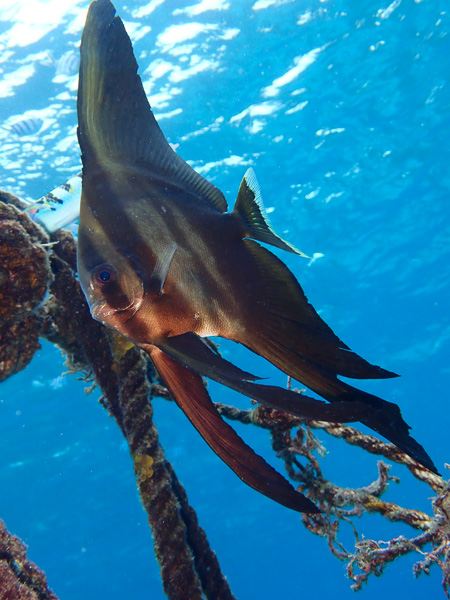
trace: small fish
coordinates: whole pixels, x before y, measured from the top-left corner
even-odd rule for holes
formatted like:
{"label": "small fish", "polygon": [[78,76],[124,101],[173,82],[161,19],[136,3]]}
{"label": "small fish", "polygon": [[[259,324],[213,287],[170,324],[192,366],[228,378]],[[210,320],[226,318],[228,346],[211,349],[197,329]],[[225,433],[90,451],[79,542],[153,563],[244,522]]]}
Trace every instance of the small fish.
{"label": "small fish", "polygon": [[56,62],[56,76],[60,76],[60,75],[69,77],[76,74],[79,68],[79,53],[73,50],[69,50],[62,55]]}
{"label": "small fish", "polygon": [[[153,115],[137,71],[137,65],[129,37],[110,0],[95,0],[90,6],[82,37],[78,101],[78,136],[83,162],[78,251],[79,279],[93,317],[124,335],[147,352],[180,408],[211,447],[245,483],[283,505],[301,512],[318,512],[317,507],[251,449],[218,414],[202,380],[201,374],[270,406],[293,414],[328,421],[349,422],[360,421],[388,439],[434,473],[437,469],[421,445],[413,439],[397,405],[357,389],[337,378],[382,379],[397,376],[357,356],[338,338],[308,302],[297,280],[283,262],[259,243],[263,242],[298,255],[303,254],[273,231],[263,213],[259,185],[251,168],[244,175],[233,211],[229,212],[223,193],[193,170],[168,144]],[[259,378],[223,359],[202,338],[217,335],[242,344],[332,403],[309,398],[286,389],[259,383]]]}
{"label": "small fish", "polygon": [[52,233],[68,225],[77,219],[79,215],[81,190],[81,171],[66,182],[30,204],[25,210],[33,215],[33,219],[39,224],[46,229],[48,233]]}
{"label": "small fish", "polygon": [[56,59],[52,51],[50,49],[44,58],[39,62],[45,66],[54,67],[55,69],[55,76],[69,77],[74,75],[78,72],[79,64],[79,53],[73,50],[66,51],[59,59]]}
{"label": "small fish", "polygon": [[6,125],[2,125],[2,129],[3,128],[20,137],[28,136],[36,134],[41,128],[44,122],[42,118],[36,117],[31,117],[18,120],[10,124]]}
{"label": "small fish", "polygon": [[52,51],[50,50],[49,49],[39,61],[39,64],[49,67],[54,67],[56,63],[56,60]]}

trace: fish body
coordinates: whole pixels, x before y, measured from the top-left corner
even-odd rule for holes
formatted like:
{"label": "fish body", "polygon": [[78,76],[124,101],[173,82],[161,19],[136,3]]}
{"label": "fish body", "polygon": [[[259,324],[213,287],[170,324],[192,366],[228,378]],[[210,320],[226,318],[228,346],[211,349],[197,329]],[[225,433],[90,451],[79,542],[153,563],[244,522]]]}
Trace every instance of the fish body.
{"label": "fish body", "polygon": [[78,70],[79,64],[79,58],[78,53],[73,50],[70,50],[66,52],[55,62],[56,76],[62,76],[69,77],[76,74]]}
{"label": "fish body", "polygon": [[[248,298],[255,266],[251,254],[243,240],[244,229],[236,214],[221,212],[205,202],[201,205],[199,197],[174,187],[170,191],[166,185],[161,191],[161,182],[145,178],[138,184],[132,175],[113,181],[102,179],[102,189],[109,188],[108,198],[116,200],[106,206],[100,202],[94,209],[85,210],[86,204],[82,205],[81,222],[91,222],[95,232],[103,231],[90,244],[86,259],[79,261],[89,272],[102,262],[105,247],[109,248],[109,240],[114,239],[116,248],[120,248],[122,255],[133,256],[133,264],[125,262],[123,278],[130,267],[140,275],[145,290],[140,307],[127,321],[126,335],[138,343],[155,343],[183,333],[193,332],[201,336],[222,336],[237,340],[249,320],[250,314],[243,315],[242,321],[235,316],[252,307],[242,300]],[[86,181],[86,196],[99,198],[95,193],[88,192],[90,184]],[[157,266],[161,260],[166,266]],[[228,277],[223,277],[221,273],[229,273]],[[80,241],[80,253],[84,245]],[[161,279],[161,268],[165,270]]]}
{"label": "fish body", "polygon": [[7,130],[14,134],[18,137],[22,137],[34,135],[39,132],[42,127],[44,122],[41,118],[37,117],[30,117],[17,120],[7,125],[3,125],[2,127]]}
{"label": "fish body", "polygon": [[[220,190],[200,176],[171,149],[157,123],[144,92],[128,35],[109,0],[96,0],[91,4],[82,38],[78,103],[78,133],[83,166],[78,252],[79,279],[94,318],[124,334],[148,353],[175,400],[214,451],[247,483],[260,492],[297,511],[314,512],[318,510],[271,467],[255,454],[218,415],[201,379],[202,374],[265,404],[297,415],[331,421],[362,422],[383,435],[431,470],[437,470],[422,446],[411,437],[397,405],[361,391],[338,379],[338,375],[359,379],[392,377],[396,375],[366,361],[348,348],[312,308],[294,275],[281,260],[260,244],[265,243],[296,254],[303,254],[272,231],[262,208],[259,186],[251,168],[244,176],[232,212]],[[258,383],[259,378],[222,359],[202,339],[213,334],[241,343],[334,404],[305,397],[283,389]]]}

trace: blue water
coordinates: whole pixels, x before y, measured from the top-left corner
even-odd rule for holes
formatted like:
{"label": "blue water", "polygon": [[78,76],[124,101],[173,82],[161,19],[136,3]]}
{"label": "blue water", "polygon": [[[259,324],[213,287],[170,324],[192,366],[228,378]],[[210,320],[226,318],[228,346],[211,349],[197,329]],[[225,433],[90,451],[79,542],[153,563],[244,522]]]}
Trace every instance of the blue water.
{"label": "blue water", "polygon": [[[182,156],[224,191],[231,207],[247,165],[254,166],[275,231],[316,260],[283,256],[318,311],[348,345],[368,359],[402,375],[398,380],[365,383],[363,387],[399,404],[406,420],[441,470],[449,459],[447,391],[449,387],[450,316],[449,303],[450,226],[449,221],[450,25],[447,1],[378,0],[218,3],[208,10],[183,2],[148,3],[137,1],[115,4],[132,37],[143,80],[164,133]],[[128,450],[116,425],[98,403],[98,390],[86,397],[85,384],[72,375],[60,376],[66,370],[60,352],[45,342],[29,367],[0,386],[0,518],[29,545],[28,556],[43,568],[60,599],[164,599],[145,514],[140,505]],[[217,459],[175,405],[155,399],[155,418],[166,453],[184,485],[235,594],[241,600],[284,598],[354,598],[342,563],[330,555],[326,541],[303,529],[299,516],[247,488]],[[49,49],[56,59],[78,46],[88,2],[28,0],[0,10],[0,126],[36,116],[45,121],[41,131],[23,138],[4,128],[0,130],[0,186],[28,198],[38,198],[69,178],[80,166],[76,137],[76,75],[55,77],[57,67],[44,64]],[[443,598],[438,568],[415,581],[411,567],[419,554],[396,561],[361,593],[366,598]],[[376,459],[319,433],[330,453],[323,462],[324,473],[339,485],[360,487],[376,478]],[[385,499],[430,512],[431,490],[398,465],[390,472],[401,477],[401,485],[392,485]],[[355,523],[363,536],[380,540],[414,533],[405,526],[385,523],[381,517],[370,516]],[[281,471],[284,465],[272,455],[268,433],[237,425],[240,435]],[[242,350],[223,345],[239,365],[271,376],[270,382],[285,385],[285,378]],[[213,399],[249,407],[249,401],[211,384]],[[351,549],[352,533],[343,527],[342,540]]]}

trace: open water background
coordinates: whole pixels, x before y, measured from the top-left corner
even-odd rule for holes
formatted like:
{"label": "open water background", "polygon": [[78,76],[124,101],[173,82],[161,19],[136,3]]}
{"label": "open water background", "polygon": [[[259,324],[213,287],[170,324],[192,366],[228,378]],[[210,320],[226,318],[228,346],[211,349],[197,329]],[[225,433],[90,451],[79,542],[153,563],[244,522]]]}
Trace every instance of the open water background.
{"label": "open water background", "polygon": [[[164,1],[115,3],[131,35],[144,84],[161,127],[180,155],[223,190],[231,207],[247,165],[253,165],[275,230],[316,260],[283,255],[317,310],[350,347],[370,360],[402,375],[400,379],[365,383],[363,387],[399,404],[416,437],[426,448],[441,471],[450,459],[448,406],[450,333],[449,114],[450,25],[449,4],[443,0],[267,1],[220,0],[198,3]],[[60,600],[163,599],[151,538],[136,490],[131,460],[119,430],[97,402],[98,390],[86,397],[85,384],[65,372],[61,353],[46,342],[29,367],[0,386],[0,518],[29,545],[29,557],[44,569]],[[235,594],[241,600],[284,598],[354,598],[342,563],[330,555],[326,542],[304,530],[298,515],[249,490],[217,459],[174,404],[155,400],[155,418],[166,453],[184,485]],[[88,2],[79,0],[0,0],[0,186],[28,198],[39,198],[78,171],[80,163],[76,137],[76,55]],[[443,598],[438,568],[415,581],[411,567],[418,556],[399,559],[360,593],[365,598]],[[363,486],[376,478],[376,459],[320,433],[329,453],[323,462],[325,474],[342,486]],[[415,481],[405,468],[393,465],[391,473],[402,478],[401,485],[392,484],[385,499],[429,511],[430,488]],[[361,534],[381,541],[412,531],[370,515],[356,524]],[[270,382],[285,385],[285,377],[237,347],[222,345],[238,365],[271,377]],[[266,432],[237,426],[248,443],[280,469]],[[217,385],[209,386],[214,399],[249,407],[248,401]],[[35,118],[43,121],[39,132],[14,133],[13,122]],[[342,542],[352,548],[352,531],[342,529]]]}

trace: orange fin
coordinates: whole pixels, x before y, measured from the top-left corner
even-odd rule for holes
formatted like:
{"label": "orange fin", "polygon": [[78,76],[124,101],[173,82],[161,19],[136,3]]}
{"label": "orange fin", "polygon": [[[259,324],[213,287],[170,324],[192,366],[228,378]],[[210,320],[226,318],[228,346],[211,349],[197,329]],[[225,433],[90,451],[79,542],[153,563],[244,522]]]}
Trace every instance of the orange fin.
{"label": "orange fin", "polygon": [[200,376],[176,362],[157,347],[153,346],[143,346],[150,356],[156,368],[176,402],[215,453],[248,485],[264,495],[289,508],[299,512],[316,513],[321,511],[307,498],[292,487],[288,481],[252,450],[222,418],[214,406]]}

